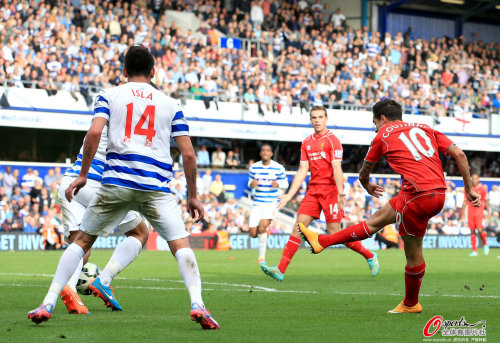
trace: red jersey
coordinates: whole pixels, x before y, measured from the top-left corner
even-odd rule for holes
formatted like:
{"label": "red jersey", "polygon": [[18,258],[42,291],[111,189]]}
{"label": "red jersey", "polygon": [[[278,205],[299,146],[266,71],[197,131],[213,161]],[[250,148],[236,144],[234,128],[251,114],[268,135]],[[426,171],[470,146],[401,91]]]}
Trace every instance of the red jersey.
{"label": "red jersey", "polygon": [[315,134],[310,135],[302,142],[301,149],[301,156],[300,161],[308,161],[310,170],[311,172],[310,185],[321,184],[331,184],[335,185],[335,181],[333,175],[332,161],[342,161],[343,149],[339,139],[330,131],[328,130],[326,134],[319,136]]}
{"label": "red jersey", "polygon": [[474,186],[473,185],[473,190],[481,196],[481,204],[479,207],[475,207],[470,204],[466,199],[468,206],[467,205],[468,213],[468,218],[475,217],[484,218],[485,200],[489,199],[488,198],[488,191],[487,186],[480,183],[478,185]]}
{"label": "red jersey", "polygon": [[384,125],[380,130],[372,142],[365,160],[372,163],[376,163],[384,154],[389,164],[394,171],[401,174],[402,182],[402,190],[411,193],[446,188],[442,167],[438,152],[446,153],[447,149],[454,144],[448,137],[424,124],[414,123],[406,123],[401,121]]}

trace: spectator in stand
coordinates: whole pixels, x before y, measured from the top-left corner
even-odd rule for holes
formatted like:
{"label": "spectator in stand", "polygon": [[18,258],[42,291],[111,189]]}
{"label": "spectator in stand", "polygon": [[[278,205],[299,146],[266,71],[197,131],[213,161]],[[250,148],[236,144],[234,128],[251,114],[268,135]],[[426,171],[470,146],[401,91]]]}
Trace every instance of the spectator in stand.
{"label": "spectator in stand", "polygon": [[214,195],[217,199],[218,201],[223,203],[225,200],[225,195],[223,182],[222,182],[220,174],[217,174],[214,181],[211,183],[210,188],[210,193]]}
{"label": "spectator in stand", "polygon": [[3,175],[3,185],[5,192],[6,195],[10,198],[12,194],[14,186],[18,185],[18,180],[11,171],[11,167],[7,166]]}
{"label": "spectator in stand", "polygon": [[23,232],[26,233],[36,233],[38,230],[38,226],[37,228],[35,220],[31,215],[30,217],[29,215],[24,218],[24,223]]}
{"label": "spectator in stand", "polygon": [[38,178],[33,172],[32,168],[28,168],[26,174],[22,176],[21,181],[22,194],[25,195],[25,194],[29,194],[31,190],[35,184],[35,180],[39,179]]}
{"label": "spectator in stand", "polygon": [[210,158],[209,154],[205,145],[203,145],[197,153],[197,165],[201,167],[205,167],[210,166]]}
{"label": "spectator in stand", "polygon": [[226,163],[226,167],[235,168],[239,166],[239,161],[234,157],[234,153],[231,149],[230,151],[228,151],[225,163]]}
{"label": "spectator in stand", "polygon": [[345,24],[346,18],[344,14],[342,13],[341,8],[337,8],[336,12],[332,15],[331,20],[331,21],[333,24],[333,28],[339,30],[343,30]]}
{"label": "spectator in stand", "polygon": [[44,177],[44,187],[51,192],[54,192],[58,187],[57,182],[57,178],[56,180],[54,169],[50,168],[47,173]]}
{"label": "spectator in stand", "polygon": [[211,169],[206,169],[204,174],[202,177],[202,179],[204,183],[204,189],[206,189],[206,191],[210,191],[209,190],[213,180],[213,178],[211,174]]}
{"label": "spectator in stand", "polygon": [[214,168],[220,167],[220,168],[224,166],[226,158],[226,153],[223,151],[221,146],[219,146],[215,149],[217,150],[213,152],[211,157],[212,165]]}
{"label": "spectator in stand", "polygon": [[32,207],[34,203],[38,203],[41,211],[43,206],[40,203],[40,197],[42,189],[42,182],[38,179],[36,179],[35,182],[34,186],[30,189],[29,195],[31,200],[31,205]]}
{"label": "spectator in stand", "polygon": [[488,194],[490,207],[491,207],[492,211],[500,211],[500,187],[499,189],[498,185],[492,185],[492,187]]}

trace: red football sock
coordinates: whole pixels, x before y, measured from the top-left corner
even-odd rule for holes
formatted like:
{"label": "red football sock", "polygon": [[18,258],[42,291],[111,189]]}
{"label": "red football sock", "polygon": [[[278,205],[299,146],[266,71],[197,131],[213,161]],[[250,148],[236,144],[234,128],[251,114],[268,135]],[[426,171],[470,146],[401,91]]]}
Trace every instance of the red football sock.
{"label": "red football sock", "polygon": [[423,277],[425,273],[425,262],[420,265],[415,267],[405,267],[405,297],[403,301],[404,305],[410,307],[415,306],[418,302],[418,297],[421,284]]}
{"label": "red football sock", "polygon": [[477,252],[477,239],[475,231],[472,231],[471,234],[471,240],[472,250],[476,252]]}
{"label": "red football sock", "polygon": [[284,274],[291,260],[297,251],[300,245],[301,240],[291,235],[284,249],[281,260],[278,266],[278,269]]}
{"label": "red football sock", "polygon": [[324,247],[339,244],[343,244],[356,241],[362,240],[372,236],[371,235],[365,222],[363,222],[349,227],[330,235],[319,235],[318,240],[319,244]]}
{"label": "red football sock", "polygon": [[482,231],[480,234],[480,236],[482,240],[484,246],[487,246],[487,235],[486,231]]}
{"label": "red football sock", "polygon": [[370,251],[364,247],[360,241],[355,241],[357,242],[353,242],[347,243],[344,245],[352,250],[357,252],[365,257],[365,259],[369,259],[374,257],[374,254]]}

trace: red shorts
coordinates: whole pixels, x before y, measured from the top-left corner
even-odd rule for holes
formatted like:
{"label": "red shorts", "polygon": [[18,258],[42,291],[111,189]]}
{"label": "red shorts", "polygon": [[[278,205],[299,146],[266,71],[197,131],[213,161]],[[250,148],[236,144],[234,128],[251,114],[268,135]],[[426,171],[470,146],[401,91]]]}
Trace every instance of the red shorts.
{"label": "red shorts", "polygon": [[[480,215],[469,215],[468,218],[468,222],[469,228],[473,231],[476,229],[482,229],[484,228],[483,223],[484,215],[478,214]],[[469,206],[471,206],[470,203]]]}
{"label": "red shorts", "polygon": [[336,185],[310,185],[304,198],[302,201],[297,214],[304,214],[319,219],[322,210],[323,212],[327,223],[336,223],[340,222],[344,216],[344,212],[338,207],[338,193]]}
{"label": "red shorts", "polygon": [[422,237],[425,235],[429,219],[438,214],[443,209],[445,198],[445,194],[444,190],[432,190],[418,193],[407,193],[403,191],[389,201],[391,206],[396,212],[396,228],[401,236],[406,235],[417,237]]}

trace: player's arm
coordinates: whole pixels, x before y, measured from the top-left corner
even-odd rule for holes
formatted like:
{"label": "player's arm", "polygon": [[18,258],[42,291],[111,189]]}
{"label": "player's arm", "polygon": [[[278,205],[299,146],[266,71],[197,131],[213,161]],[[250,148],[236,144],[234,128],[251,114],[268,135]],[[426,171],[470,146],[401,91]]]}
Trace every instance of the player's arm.
{"label": "player's arm", "polygon": [[254,188],[258,186],[258,180],[254,178],[254,171],[253,173],[252,168],[250,168],[249,173],[249,180],[247,184],[249,188],[253,189]]}
{"label": "player's arm", "polygon": [[183,160],[184,173],[186,178],[188,197],[188,206],[191,216],[196,224],[198,222],[204,217],[204,210],[198,199],[197,195],[196,178],[197,180],[196,160],[196,156],[189,136],[185,135],[173,137],[175,140],[181,152]]}
{"label": "player's arm", "polygon": [[344,178],[341,164],[342,160],[333,160],[332,163],[333,175],[336,185],[338,193],[338,202],[339,208],[343,210],[345,206],[344,182]]}
{"label": "player's arm", "polygon": [[285,170],[282,166],[280,169],[280,173],[276,180],[273,182],[273,186],[274,188],[278,188],[282,190],[286,190],[287,189],[289,185],[288,180],[286,176]]}
{"label": "player's arm", "polygon": [[107,119],[100,117],[94,117],[94,118],[85,138],[84,143],[82,155],[82,163],[80,173],[76,180],[69,185],[65,192],[65,195],[68,201],[71,201],[74,195],[78,194],[79,190],[84,187],[87,181],[87,176],[93,159],[95,155],[98,148],[104,126],[107,124]]}
{"label": "player's arm", "polygon": [[471,169],[468,163],[467,158],[464,152],[454,144],[453,144],[447,148],[446,154],[454,158],[456,161],[464,182],[464,188],[466,197],[469,202],[475,207],[480,206],[481,200],[479,194],[474,191],[469,170]]}
{"label": "player's arm", "polygon": [[280,210],[288,203],[297,192],[300,188],[307,175],[307,173],[309,170],[309,163],[306,159],[305,161],[300,161],[299,168],[296,174],[293,179],[292,184],[288,192],[282,196],[279,203],[278,208]]}
{"label": "player's arm", "polygon": [[359,173],[359,180],[362,186],[366,189],[369,194],[378,198],[383,195],[384,189],[383,187],[373,182],[370,182],[370,175],[373,168],[375,164],[371,162],[364,160],[362,167]]}

